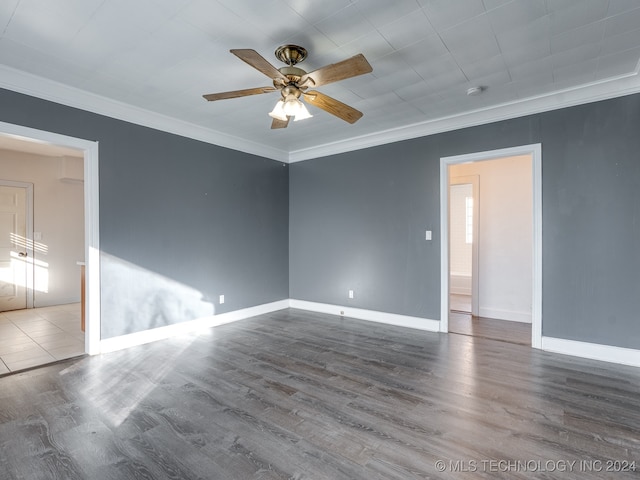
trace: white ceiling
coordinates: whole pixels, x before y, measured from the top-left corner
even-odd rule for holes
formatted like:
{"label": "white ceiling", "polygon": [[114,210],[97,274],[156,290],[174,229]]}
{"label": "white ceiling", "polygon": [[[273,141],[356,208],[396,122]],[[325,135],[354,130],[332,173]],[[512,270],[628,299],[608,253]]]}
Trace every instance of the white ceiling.
{"label": "white ceiling", "polygon": [[[0,5],[0,86],[276,159],[296,160],[568,105],[640,91],[640,0],[168,0],[1,0]],[[270,79],[229,53],[232,48],[252,48],[277,67],[284,66],[272,55],[277,47],[288,42],[306,47],[310,56],[298,66],[309,71],[363,52],[374,72],[317,89],[364,112],[364,117],[352,125],[309,105],[313,118],[271,131],[269,113],[279,96],[278,92],[206,103],[201,94],[271,85]],[[474,85],[487,88],[481,96],[466,96],[466,90]]]}

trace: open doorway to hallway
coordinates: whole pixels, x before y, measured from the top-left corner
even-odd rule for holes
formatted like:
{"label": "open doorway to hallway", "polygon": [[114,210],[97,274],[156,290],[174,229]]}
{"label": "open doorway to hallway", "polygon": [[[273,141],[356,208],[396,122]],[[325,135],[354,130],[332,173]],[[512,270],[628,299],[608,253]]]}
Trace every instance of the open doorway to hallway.
{"label": "open doorway to hallway", "polygon": [[532,203],[532,155],[519,155],[453,165],[449,165],[449,283],[450,295],[449,332],[527,344],[531,343],[532,265],[533,214]]}
{"label": "open doorway to hallway", "polygon": [[539,193],[540,151],[539,146],[533,145],[491,152],[444,158],[441,164],[441,183],[444,193],[442,214],[443,230],[442,280],[443,284],[441,330],[454,333],[490,338],[538,347],[541,338],[540,299],[540,210]]}
{"label": "open doorway to hallway", "polygon": [[0,283],[0,374],[12,372],[85,353],[85,336],[81,324],[81,266],[77,263],[84,261],[84,151],[50,145],[11,136],[0,135]]}

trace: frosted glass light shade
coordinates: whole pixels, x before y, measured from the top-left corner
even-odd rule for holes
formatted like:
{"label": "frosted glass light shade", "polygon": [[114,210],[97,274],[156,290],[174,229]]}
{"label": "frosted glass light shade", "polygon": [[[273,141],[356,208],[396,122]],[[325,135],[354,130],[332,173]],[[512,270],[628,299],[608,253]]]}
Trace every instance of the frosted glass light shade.
{"label": "frosted glass light shade", "polygon": [[273,109],[268,115],[282,121],[287,121],[287,117],[294,117],[294,121],[297,121],[313,117],[302,102],[294,96],[290,95],[285,98],[278,101]]}
{"label": "frosted glass light shade", "polygon": [[299,107],[294,119],[294,121],[297,121],[307,119],[312,117],[312,116],[302,102],[298,100]]}
{"label": "frosted glass light shade", "polygon": [[272,111],[269,114],[270,117],[283,121],[287,121],[287,115],[284,110],[283,107],[284,102],[283,100],[279,100],[276,104]]}

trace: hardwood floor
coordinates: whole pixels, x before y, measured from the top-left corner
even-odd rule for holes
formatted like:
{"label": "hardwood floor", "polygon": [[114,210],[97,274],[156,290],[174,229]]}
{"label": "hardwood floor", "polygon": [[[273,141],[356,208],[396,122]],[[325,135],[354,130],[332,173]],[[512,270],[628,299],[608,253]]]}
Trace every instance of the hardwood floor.
{"label": "hardwood floor", "polygon": [[459,334],[521,344],[531,346],[531,324],[525,323],[479,317],[474,317],[469,314],[463,313],[450,312],[449,317],[449,332]]}
{"label": "hardwood floor", "polygon": [[541,352],[525,346],[475,337],[424,332],[297,310],[284,310],[194,334],[95,357],[86,357],[0,378],[0,479],[261,479],[386,479],[564,478],[569,479],[638,478],[638,472],[611,470],[640,469],[640,369]]}
{"label": "hardwood floor", "polygon": [[459,334],[480,337],[525,345],[531,345],[531,324],[495,319],[480,317],[475,317],[471,315],[471,295],[450,294],[449,299],[449,332]]}

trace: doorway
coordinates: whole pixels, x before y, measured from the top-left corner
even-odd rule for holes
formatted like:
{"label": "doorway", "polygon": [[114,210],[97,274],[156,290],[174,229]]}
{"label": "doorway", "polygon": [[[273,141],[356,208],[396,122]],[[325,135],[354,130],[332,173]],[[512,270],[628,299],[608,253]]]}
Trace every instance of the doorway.
{"label": "doorway", "polygon": [[[52,323],[59,322],[55,327],[64,327],[58,320],[63,316],[70,316],[70,311],[64,312],[65,308],[73,308],[72,316],[82,317],[83,312],[86,319],[84,332],[81,337],[84,353],[93,354],[99,353],[100,337],[100,288],[99,263],[98,174],[98,143],[6,123],[0,122],[0,138],[7,141],[27,142],[31,146],[74,150],[80,153],[81,159],[80,167],[84,175],[84,183],[82,189],[82,195],[84,202],[84,254],[77,261],[85,260],[85,305],[78,304],[66,307],[64,305],[47,307],[43,309],[33,308],[33,302],[23,311],[31,315],[37,314]],[[27,249],[41,244],[34,239],[33,230],[26,235]],[[72,265],[78,270],[76,288],[80,290],[81,280],[80,265]],[[27,279],[33,281],[33,276],[27,275]],[[13,317],[18,316],[16,311]],[[29,294],[26,301],[29,302]]]}
{"label": "doorway", "polygon": [[[526,307],[513,308],[513,303],[519,296],[512,291],[511,285],[500,276],[500,271],[495,267],[501,263],[513,261],[513,255],[499,244],[494,246],[495,236],[491,239],[484,238],[485,251],[493,247],[494,253],[503,257],[491,257],[483,262],[481,252],[476,257],[478,261],[473,277],[477,283],[477,295],[473,295],[472,315],[465,313],[470,321],[476,318],[516,320],[508,323],[517,330],[522,327],[526,328],[524,334],[534,348],[541,348],[541,200],[541,146],[537,144],[458,156],[441,158],[441,310],[440,331],[451,332],[451,295],[461,285],[452,285],[451,273],[456,271],[452,270],[451,245],[451,228],[449,215],[451,207],[450,186],[454,177],[468,176],[475,169],[463,167],[473,167],[476,162],[487,162],[492,160],[526,156],[529,161],[531,191],[529,197],[531,216],[528,238],[530,243],[529,270],[529,282],[526,293],[528,300]],[[520,229],[508,230],[509,222],[502,221],[502,226],[495,222],[486,228],[494,233],[499,233],[503,239],[521,233]],[[497,324],[492,320],[483,323],[487,326],[486,332],[480,336],[491,336],[498,339],[500,326],[505,324],[498,320]],[[482,286],[482,273],[485,279],[491,275],[503,282],[502,286],[486,285]],[[482,219],[486,214],[486,208],[494,208],[485,200],[484,208],[480,207],[475,218],[481,217],[477,225],[482,225]],[[478,333],[478,323],[469,322],[464,333],[469,334]],[[481,232],[473,232],[476,244],[483,245],[483,236]],[[474,195],[472,200],[476,208],[484,202],[480,196]],[[497,208],[511,207],[509,202],[503,202]],[[487,192],[480,175],[481,190]],[[467,179],[455,179],[461,183],[468,183]],[[503,295],[502,303],[496,299]],[[506,300],[508,308],[502,306]],[[515,318],[505,318],[508,314]],[[518,338],[522,339],[522,331]]]}
{"label": "doorway", "polygon": [[81,270],[77,262],[84,260],[84,237],[83,160],[81,151],[0,136],[0,163],[2,174],[0,182],[0,351],[0,373],[13,372],[85,354],[85,343],[81,320]]}

